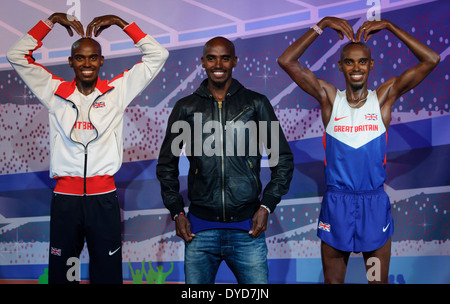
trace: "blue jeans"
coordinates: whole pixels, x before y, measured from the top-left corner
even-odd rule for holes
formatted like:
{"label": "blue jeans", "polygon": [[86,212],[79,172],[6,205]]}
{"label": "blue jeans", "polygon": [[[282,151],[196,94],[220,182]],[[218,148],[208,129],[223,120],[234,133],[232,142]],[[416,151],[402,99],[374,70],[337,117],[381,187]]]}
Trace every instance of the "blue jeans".
{"label": "blue jeans", "polygon": [[243,230],[223,229],[212,229],[198,232],[192,241],[186,244],[185,249],[185,276],[187,284],[213,284],[220,264],[224,260],[235,276],[239,284],[268,284],[267,246],[265,240],[265,234],[263,233],[256,239]]}

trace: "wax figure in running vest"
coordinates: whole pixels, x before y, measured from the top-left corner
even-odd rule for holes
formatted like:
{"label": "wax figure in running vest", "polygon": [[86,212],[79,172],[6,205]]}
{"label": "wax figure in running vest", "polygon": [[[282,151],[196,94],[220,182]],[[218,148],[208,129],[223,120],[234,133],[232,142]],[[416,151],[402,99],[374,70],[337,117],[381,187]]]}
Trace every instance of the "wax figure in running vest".
{"label": "wax figure in running vest", "polygon": [[[369,258],[377,258],[380,262],[381,273],[378,279],[369,283],[388,283],[388,276],[392,237],[394,225],[391,215],[389,199],[383,188],[385,177],[387,130],[390,123],[392,106],[399,97],[419,84],[436,66],[440,60],[439,55],[393,23],[386,20],[364,22],[355,35],[349,23],[345,20],[333,17],[325,17],[291,45],[285,51],[278,59],[279,64],[299,87],[316,99],[320,104],[323,123],[326,129],[324,136],[327,191],[324,195],[318,225],[318,236],[321,240],[321,253],[325,283],[344,283],[348,259],[351,252],[362,252],[367,270],[374,264],[367,262]],[[405,71],[400,75],[389,79],[373,90],[368,89],[368,76],[374,65],[370,49],[361,39],[368,41],[373,35],[382,30],[388,30],[404,43],[417,58],[418,63]],[[345,79],[346,89],[342,91],[325,80],[317,78],[310,70],[302,65],[299,60],[305,52],[327,27],[335,30],[341,39],[347,38],[351,41],[343,47],[338,65]]]}

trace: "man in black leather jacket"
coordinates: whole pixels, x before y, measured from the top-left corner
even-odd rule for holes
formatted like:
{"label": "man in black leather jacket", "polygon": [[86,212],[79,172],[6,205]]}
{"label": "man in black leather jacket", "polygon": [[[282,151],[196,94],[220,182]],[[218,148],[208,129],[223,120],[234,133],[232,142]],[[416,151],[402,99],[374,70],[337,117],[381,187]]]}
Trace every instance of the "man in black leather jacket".
{"label": "man in black leather jacket", "polygon": [[[206,43],[203,51],[202,64],[208,77],[194,93],[178,101],[172,110],[158,160],[157,175],[160,182],[163,201],[175,222],[177,235],[186,241],[185,262],[186,283],[214,283],[216,273],[221,261],[224,259],[235,275],[239,283],[268,283],[267,258],[267,250],[264,232],[267,227],[268,216],[288,191],[293,172],[293,156],[270,102],[265,96],[247,89],[232,77],[232,69],[236,66],[237,60],[233,43],[226,38],[216,37]],[[190,164],[188,179],[189,215],[185,215],[184,210],[185,204],[179,192],[178,167],[179,157],[183,146]],[[263,190],[260,178],[260,171],[263,145],[266,151],[271,172],[271,179]]]}

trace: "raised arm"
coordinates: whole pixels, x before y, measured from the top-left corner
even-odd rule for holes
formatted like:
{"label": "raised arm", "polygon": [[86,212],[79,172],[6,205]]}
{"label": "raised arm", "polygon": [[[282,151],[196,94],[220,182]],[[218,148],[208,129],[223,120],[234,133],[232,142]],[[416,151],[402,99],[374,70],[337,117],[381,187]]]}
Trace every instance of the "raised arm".
{"label": "raised arm", "polygon": [[128,23],[118,16],[112,15],[105,15],[94,18],[89,24],[86,29],[86,36],[91,37],[93,33],[95,37],[99,36],[102,31],[108,28],[112,25],[116,25],[122,29],[133,41],[135,46],[143,53],[142,61],[136,64],[130,69],[125,71],[119,76],[112,80],[110,84],[123,92],[123,100],[121,101],[123,108],[129,105],[138,94],[141,93],[158,74],[162,68],[169,55],[168,51],[162,46],[152,37],[141,30],[135,22]]}
{"label": "raised arm", "polygon": [[440,56],[427,46],[388,20],[382,20],[378,21],[373,21],[365,22],[357,32],[356,38],[358,42],[362,38],[366,41],[374,34],[383,29],[388,30],[403,42],[416,57],[419,61],[416,65],[402,73],[401,75],[390,79],[377,88],[377,93],[380,104],[385,125],[389,126],[391,109],[393,104],[400,96],[418,85],[436,67],[440,60]]}
{"label": "raised arm", "polygon": [[75,17],[62,13],[54,13],[45,20],[40,21],[32,28],[11,47],[7,54],[7,58],[12,66],[34,94],[41,101],[43,105],[49,108],[52,97],[57,87],[63,80],[53,75],[41,65],[36,63],[32,53],[42,46],[42,41],[52,29],[54,25],[58,23],[67,29],[69,35],[73,37],[73,30],[81,36],[85,36],[82,24]]}
{"label": "raised arm", "polygon": [[316,78],[312,71],[302,65],[298,60],[316,39],[321,31],[328,27],[335,30],[341,40],[345,37],[354,42],[354,35],[353,30],[349,23],[343,19],[332,17],[324,17],[317,25],[318,28],[309,30],[302,36],[286,49],[284,53],[278,58],[278,62],[281,68],[283,68],[296,84],[306,92],[317,100],[321,106],[322,110],[322,117],[324,125],[326,126],[331,115],[332,104],[336,94],[336,88],[332,85],[323,80]]}

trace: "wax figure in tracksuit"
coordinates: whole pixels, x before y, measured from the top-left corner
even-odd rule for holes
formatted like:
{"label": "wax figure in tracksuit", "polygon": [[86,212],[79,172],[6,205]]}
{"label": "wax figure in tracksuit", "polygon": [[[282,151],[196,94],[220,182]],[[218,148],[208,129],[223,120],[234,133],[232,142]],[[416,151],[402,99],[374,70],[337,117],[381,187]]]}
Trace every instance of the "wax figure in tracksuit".
{"label": "wax figure in tracksuit", "polygon": [[42,46],[42,40],[51,31],[53,24],[47,20],[41,21],[19,40],[8,52],[7,57],[14,68],[30,89],[49,112],[50,138],[50,177],[57,180],[51,206],[49,262],[49,283],[67,282],[67,272],[71,265],[65,265],[70,257],[78,257],[84,245],[85,236],[90,258],[90,283],[122,283],[121,229],[120,210],[117,199],[114,175],[121,167],[123,150],[123,117],[125,109],[130,103],[157,75],[168,57],[168,52],[154,39],[145,33],[134,23],[130,23],[123,29],[143,54],[142,61],[110,81],[97,79],[95,90],[87,96],[81,94],[77,88],[76,81],[66,81],[53,75],[32,57],[34,51]]}

